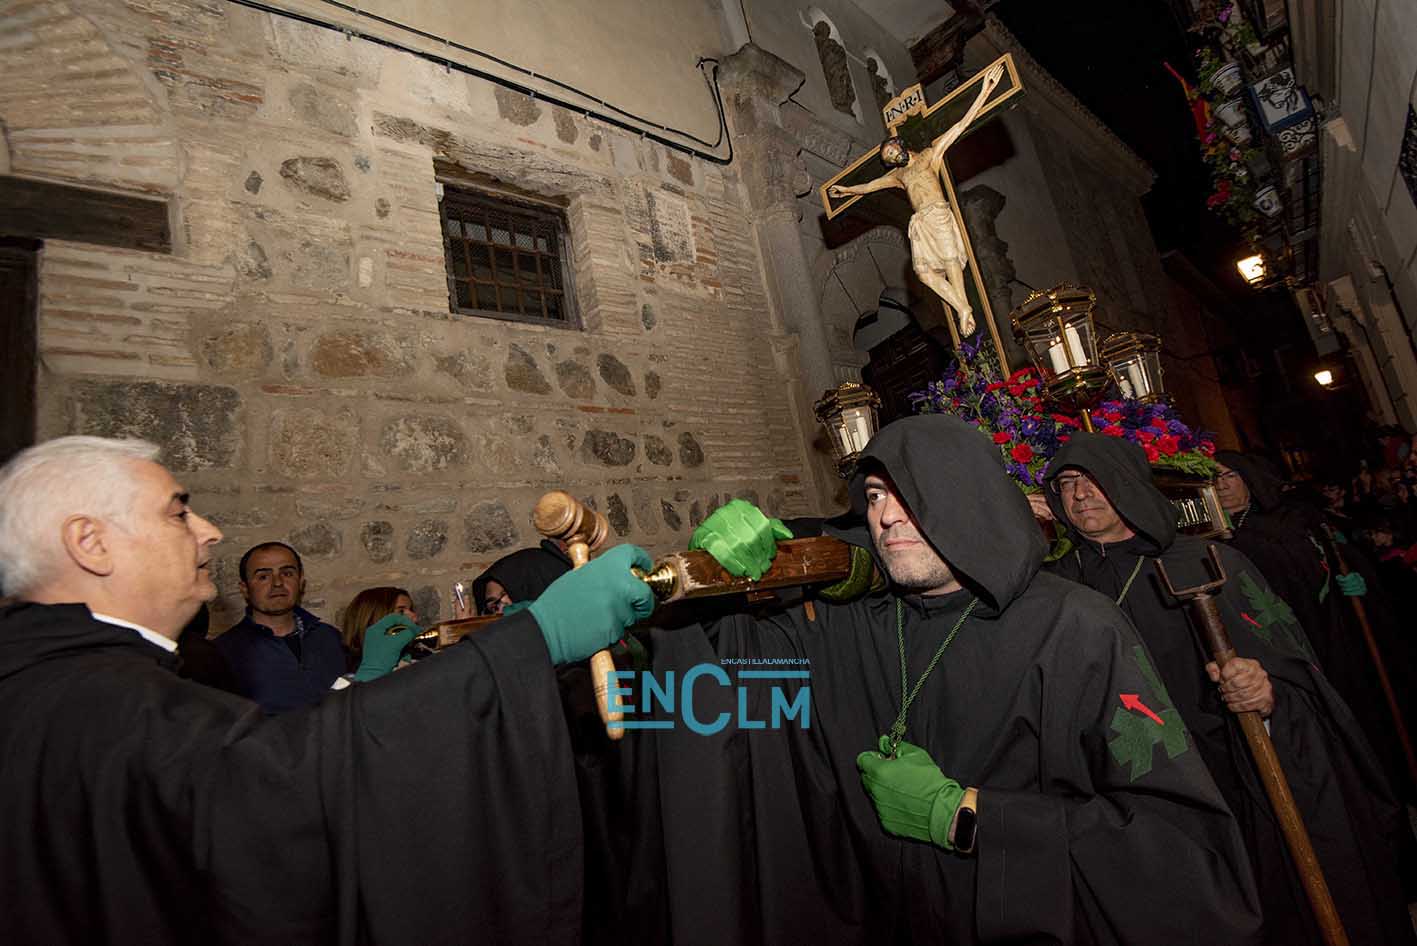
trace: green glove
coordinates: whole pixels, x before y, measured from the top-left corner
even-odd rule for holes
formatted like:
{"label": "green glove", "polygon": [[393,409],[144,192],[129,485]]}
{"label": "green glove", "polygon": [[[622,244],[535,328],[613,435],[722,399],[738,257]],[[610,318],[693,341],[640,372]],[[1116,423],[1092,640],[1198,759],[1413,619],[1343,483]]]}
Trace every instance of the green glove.
{"label": "green glove", "polygon": [[528,609],[532,603],[531,601],[519,601],[510,603],[504,606],[500,614],[503,617]]}
{"label": "green glove", "polygon": [[632,566],[648,571],[654,564],[647,552],[638,546],[626,544],[618,546],[578,569],[565,573],[549,586],[528,608],[541,630],[554,664],[575,662],[611,645],[623,636],[625,629],[654,612],[655,599],[648,585],[630,572]]}
{"label": "green glove", "polygon": [[1356,572],[1351,572],[1345,575],[1336,575],[1336,582],[1342,591],[1344,595],[1352,597],[1361,597],[1367,594],[1366,583],[1362,575]]}
{"label": "green glove", "polygon": [[707,550],[723,568],[736,577],[747,576],[756,581],[768,570],[776,554],[776,542],[781,539],[792,539],[792,534],[780,520],[767,518],[754,504],[736,498],[715,511],[692,533],[689,550]]}
{"label": "green glove", "polygon": [[361,664],[353,676],[356,682],[366,682],[378,679],[390,673],[397,665],[404,649],[422,629],[405,615],[394,612],[367,628],[364,633]]}
{"label": "green glove", "polygon": [[[883,828],[891,834],[933,843],[951,852],[954,848],[949,839],[950,827],[965,791],[958,783],[944,775],[923,749],[907,742],[900,742],[894,760],[877,751],[863,751],[856,760],[863,784],[875,807]],[[889,749],[887,737],[882,737],[881,750]]]}

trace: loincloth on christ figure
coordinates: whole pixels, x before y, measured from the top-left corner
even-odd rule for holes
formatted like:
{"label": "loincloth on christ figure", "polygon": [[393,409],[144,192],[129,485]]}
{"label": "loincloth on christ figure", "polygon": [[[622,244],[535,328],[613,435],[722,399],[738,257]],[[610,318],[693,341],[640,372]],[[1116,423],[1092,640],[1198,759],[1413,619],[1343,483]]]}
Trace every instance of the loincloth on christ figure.
{"label": "loincloth on christ figure", "polygon": [[944,273],[950,263],[963,265],[967,259],[956,219],[948,203],[944,201],[935,201],[917,210],[909,221],[908,232],[911,248],[913,266],[917,274]]}

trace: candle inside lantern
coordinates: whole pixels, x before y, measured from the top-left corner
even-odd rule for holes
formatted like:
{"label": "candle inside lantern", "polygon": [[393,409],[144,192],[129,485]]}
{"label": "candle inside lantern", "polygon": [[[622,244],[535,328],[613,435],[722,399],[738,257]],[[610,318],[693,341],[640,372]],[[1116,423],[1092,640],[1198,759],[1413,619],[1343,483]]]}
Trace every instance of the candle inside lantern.
{"label": "candle inside lantern", "polygon": [[1146,373],[1139,358],[1126,365],[1126,372],[1129,378],[1132,390],[1131,397],[1138,398],[1143,398],[1151,393],[1151,387],[1147,380]]}
{"label": "candle inside lantern", "polygon": [[[1066,326],[1062,336],[1052,336],[1048,353],[1054,375],[1063,375],[1072,368],[1085,366],[1087,362],[1082,353],[1082,343],[1078,332],[1073,326]],[[1069,354],[1072,356],[1070,365]]]}
{"label": "candle inside lantern", "polygon": [[847,448],[849,452],[860,452],[865,448],[871,437],[871,426],[867,408],[860,407],[846,409],[842,415],[842,424]]}

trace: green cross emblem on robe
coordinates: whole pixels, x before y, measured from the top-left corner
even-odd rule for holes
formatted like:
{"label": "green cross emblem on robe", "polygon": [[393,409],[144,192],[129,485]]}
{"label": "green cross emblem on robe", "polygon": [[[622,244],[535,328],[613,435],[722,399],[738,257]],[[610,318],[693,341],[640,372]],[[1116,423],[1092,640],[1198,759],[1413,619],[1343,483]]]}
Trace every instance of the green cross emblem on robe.
{"label": "green cross emblem on robe", "polygon": [[1142,675],[1151,689],[1150,698],[1156,702],[1140,704],[1145,708],[1116,707],[1109,727],[1117,735],[1108,742],[1109,751],[1120,766],[1130,765],[1129,783],[1151,771],[1155,745],[1162,745],[1168,758],[1174,759],[1189,749],[1189,740],[1182,720],[1143,646],[1135,645],[1132,652]]}

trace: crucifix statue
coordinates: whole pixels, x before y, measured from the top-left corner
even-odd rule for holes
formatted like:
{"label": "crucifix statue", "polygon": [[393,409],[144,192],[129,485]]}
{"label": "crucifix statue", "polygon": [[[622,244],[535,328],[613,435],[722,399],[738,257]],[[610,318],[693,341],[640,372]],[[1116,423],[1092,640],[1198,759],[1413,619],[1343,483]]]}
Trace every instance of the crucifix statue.
{"label": "crucifix statue", "polygon": [[[906,191],[913,211],[908,228],[914,273],[943,301],[956,320],[950,327],[956,343],[976,333],[975,304],[971,302],[971,288],[987,316],[988,303],[959,214],[948,170],[947,152],[961,137],[974,129],[982,117],[1021,90],[1010,56],[1006,55],[947,97],[926,110],[921,86],[913,86],[887,104],[882,113],[890,134],[880,146],[856,161],[821,187],[828,218],[836,216],[865,194],[896,188]],[[1006,365],[995,325],[987,320],[1002,362]],[[970,92],[974,92],[971,104],[960,114],[959,109]],[[879,165],[885,173],[868,177]]]}

